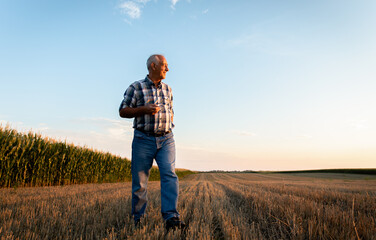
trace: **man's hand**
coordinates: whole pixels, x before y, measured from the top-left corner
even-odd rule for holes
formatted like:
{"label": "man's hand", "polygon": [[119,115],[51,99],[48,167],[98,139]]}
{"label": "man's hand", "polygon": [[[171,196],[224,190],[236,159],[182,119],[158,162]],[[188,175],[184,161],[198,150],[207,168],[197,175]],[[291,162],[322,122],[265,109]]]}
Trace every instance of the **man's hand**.
{"label": "man's hand", "polygon": [[155,115],[160,109],[160,108],[158,105],[154,104],[147,104],[149,105],[141,106],[136,108],[132,108],[128,107],[121,109],[119,113],[120,115],[120,117],[127,118],[131,118],[149,114],[151,115]]}
{"label": "man's hand", "polygon": [[154,104],[149,104],[144,106],[144,110],[145,114],[149,114],[154,115],[160,110],[160,107],[158,105]]}

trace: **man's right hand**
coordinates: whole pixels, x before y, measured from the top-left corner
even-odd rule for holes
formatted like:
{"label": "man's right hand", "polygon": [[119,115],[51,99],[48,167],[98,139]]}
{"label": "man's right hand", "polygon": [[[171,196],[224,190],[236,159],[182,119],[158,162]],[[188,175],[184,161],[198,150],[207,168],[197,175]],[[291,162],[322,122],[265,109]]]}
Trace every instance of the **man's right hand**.
{"label": "man's right hand", "polygon": [[145,114],[149,114],[154,115],[160,110],[160,107],[158,105],[154,104],[149,104],[147,105],[146,105],[143,107],[145,112]]}
{"label": "man's right hand", "polygon": [[132,108],[128,107],[121,109],[119,113],[120,117],[125,118],[132,118],[148,114],[153,115],[155,115],[160,109],[160,107],[158,105],[154,104],[147,104],[149,105],[141,106],[136,108]]}

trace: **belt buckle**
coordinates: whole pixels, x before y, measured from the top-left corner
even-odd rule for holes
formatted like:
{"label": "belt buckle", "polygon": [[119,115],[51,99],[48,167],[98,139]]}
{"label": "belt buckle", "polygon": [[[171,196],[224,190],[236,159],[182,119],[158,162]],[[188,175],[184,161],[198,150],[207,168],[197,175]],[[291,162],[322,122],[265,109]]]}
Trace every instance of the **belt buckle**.
{"label": "belt buckle", "polygon": [[156,136],[154,137],[161,137],[166,135],[171,132],[169,131],[167,132],[161,132],[153,134]]}
{"label": "belt buckle", "polygon": [[141,129],[135,129],[137,130],[147,135],[147,136],[160,137],[164,136],[170,133],[172,131],[162,132],[147,132]]}

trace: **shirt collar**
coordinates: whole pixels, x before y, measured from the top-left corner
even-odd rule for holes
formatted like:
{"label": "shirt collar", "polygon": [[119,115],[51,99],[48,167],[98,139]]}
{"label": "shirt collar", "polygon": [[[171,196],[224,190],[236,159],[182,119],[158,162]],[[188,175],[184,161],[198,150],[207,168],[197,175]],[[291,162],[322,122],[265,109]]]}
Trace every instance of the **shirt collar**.
{"label": "shirt collar", "polygon": [[[154,86],[155,86],[154,82],[150,79],[148,75],[147,75],[145,79],[147,81]],[[155,87],[159,87],[158,88],[162,86],[162,81],[161,81],[158,86]]]}

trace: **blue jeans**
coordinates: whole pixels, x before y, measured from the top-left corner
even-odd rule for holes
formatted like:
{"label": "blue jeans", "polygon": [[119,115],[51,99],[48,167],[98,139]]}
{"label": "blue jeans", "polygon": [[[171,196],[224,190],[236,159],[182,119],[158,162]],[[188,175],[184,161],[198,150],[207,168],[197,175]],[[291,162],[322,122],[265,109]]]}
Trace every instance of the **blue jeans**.
{"label": "blue jeans", "polygon": [[172,217],[179,217],[177,206],[179,187],[178,178],[175,172],[175,144],[174,137],[172,132],[162,137],[157,137],[149,136],[135,129],[132,145],[132,158],[131,162],[132,184],[132,214],[135,220],[140,219],[144,214],[148,199],[147,198],[147,184],[151,167],[154,159],[156,160],[160,172],[161,196],[161,210],[163,219],[166,220]]}

